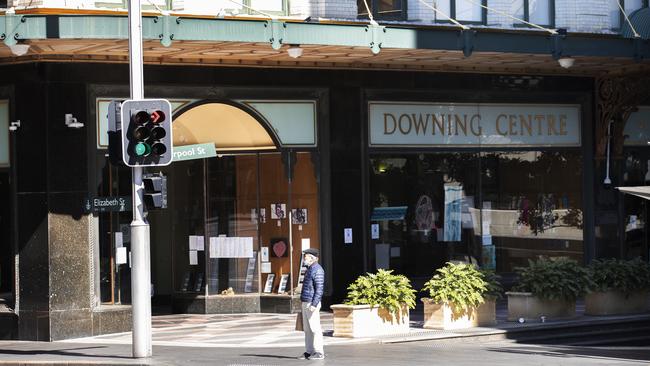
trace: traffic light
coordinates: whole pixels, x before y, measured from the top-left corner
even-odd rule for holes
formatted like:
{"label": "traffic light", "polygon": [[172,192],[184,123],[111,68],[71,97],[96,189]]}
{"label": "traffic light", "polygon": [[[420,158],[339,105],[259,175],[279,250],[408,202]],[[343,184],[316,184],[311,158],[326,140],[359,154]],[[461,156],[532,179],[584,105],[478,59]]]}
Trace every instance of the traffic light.
{"label": "traffic light", "polygon": [[144,174],[143,177],[144,191],[143,198],[145,206],[148,211],[164,208],[167,208],[167,177],[161,173],[156,174]]}
{"label": "traffic light", "polygon": [[121,107],[122,133],[122,148],[123,160],[126,165],[132,167],[161,166],[169,165],[172,161],[173,152],[172,141],[172,115],[170,102],[163,99],[145,99],[143,100],[128,100],[122,103]]}

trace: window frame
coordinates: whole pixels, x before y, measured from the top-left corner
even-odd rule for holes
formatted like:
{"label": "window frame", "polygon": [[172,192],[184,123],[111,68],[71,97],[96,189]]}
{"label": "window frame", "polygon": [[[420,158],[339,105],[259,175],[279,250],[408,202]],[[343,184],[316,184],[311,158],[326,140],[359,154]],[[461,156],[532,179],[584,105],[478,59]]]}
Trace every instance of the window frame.
{"label": "window frame", "polygon": [[[462,24],[486,25],[487,25],[487,9],[481,6],[481,21],[476,21],[458,20],[456,17],[456,0],[450,0],[450,12],[449,16]],[[445,23],[449,24],[453,23],[449,20],[447,20],[441,19],[443,20],[434,19],[434,23]],[[481,0],[481,4],[484,6],[487,6],[487,0]]]}
{"label": "window frame", "polygon": [[[537,24],[540,26],[551,28],[555,28],[556,17],[555,12],[556,8],[555,4],[555,0],[549,0],[549,12],[550,24]],[[523,20],[530,22],[530,9],[529,0],[522,0],[524,5],[524,16]],[[514,26],[517,27],[523,27],[521,28],[531,27],[530,25],[523,23],[515,23]]]}
{"label": "window frame", "polygon": [[[375,10],[379,8],[380,0],[366,0],[374,18],[379,20],[383,20],[404,21],[408,19],[408,11],[407,0],[399,0],[402,5],[401,9],[393,11],[387,15],[388,14],[381,14]],[[368,13],[365,11],[365,7],[358,6],[357,13],[357,19],[369,19]],[[364,0],[357,0],[357,6],[359,2]],[[392,0],[394,2],[398,0]]]}
{"label": "window frame", "polygon": [[[95,6],[117,9],[128,9],[128,0],[95,0]],[[260,15],[255,11],[253,11],[246,6],[250,6],[251,0],[241,0],[241,2],[244,6],[240,9],[236,8],[224,8],[224,10],[233,10],[237,9],[241,14],[250,15]],[[289,15],[289,0],[282,0],[282,12],[260,9],[259,10],[269,14],[283,16]],[[165,5],[161,7],[164,10],[173,10],[173,0],[165,0]],[[156,10],[154,6],[147,2],[142,3],[142,9],[145,11],[149,11]]]}

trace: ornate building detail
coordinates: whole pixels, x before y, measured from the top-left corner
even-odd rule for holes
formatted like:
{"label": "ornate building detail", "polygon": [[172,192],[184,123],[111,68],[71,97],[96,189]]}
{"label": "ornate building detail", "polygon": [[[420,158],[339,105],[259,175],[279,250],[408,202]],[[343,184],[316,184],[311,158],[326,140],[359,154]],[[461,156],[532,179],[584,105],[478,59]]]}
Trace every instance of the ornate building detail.
{"label": "ornate building detail", "polygon": [[624,138],[623,133],[626,123],[631,113],[635,111],[638,106],[650,102],[650,76],[646,73],[642,74],[631,74],[623,76],[607,77],[601,77],[596,80],[597,106],[597,116],[595,129],[596,137],[596,158],[601,159],[605,158],[607,139],[607,130],[609,121],[613,121],[611,133],[612,137],[611,143],[612,149],[612,156],[621,156],[622,152]]}

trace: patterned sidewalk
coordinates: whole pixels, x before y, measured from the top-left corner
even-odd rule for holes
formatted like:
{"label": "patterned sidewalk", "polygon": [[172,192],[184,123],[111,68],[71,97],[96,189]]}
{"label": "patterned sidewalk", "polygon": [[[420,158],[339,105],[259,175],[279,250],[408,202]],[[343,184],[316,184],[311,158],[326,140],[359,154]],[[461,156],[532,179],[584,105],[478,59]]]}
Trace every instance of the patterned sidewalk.
{"label": "patterned sidewalk", "polygon": [[[164,346],[213,347],[299,347],[304,345],[304,332],[294,331],[296,314],[247,314],[225,315],[176,314],[152,316],[153,345]],[[366,338],[354,339],[338,338],[332,337],[333,322],[332,313],[322,311],[321,320],[325,335],[324,339],[325,345],[357,343],[366,343],[373,340]],[[131,332],[67,340],[65,342],[86,343],[131,344]]]}

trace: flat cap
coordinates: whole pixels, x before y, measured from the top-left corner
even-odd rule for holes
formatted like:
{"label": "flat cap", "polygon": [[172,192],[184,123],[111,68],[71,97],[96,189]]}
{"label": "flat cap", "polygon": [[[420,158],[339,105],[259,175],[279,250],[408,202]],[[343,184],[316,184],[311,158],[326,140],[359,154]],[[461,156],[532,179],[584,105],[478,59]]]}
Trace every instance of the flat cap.
{"label": "flat cap", "polygon": [[316,257],[319,257],[319,250],[314,248],[308,248],[303,251],[303,254],[308,254],[312,255]]}

